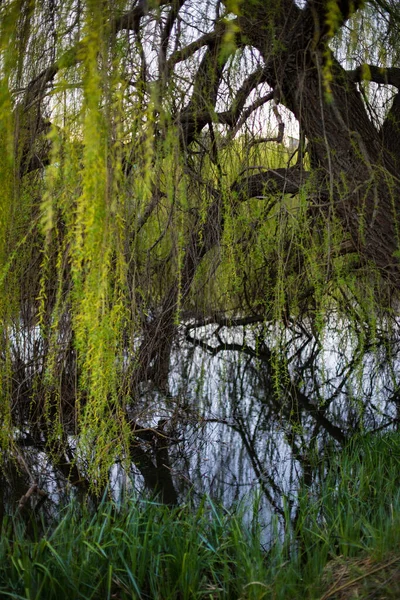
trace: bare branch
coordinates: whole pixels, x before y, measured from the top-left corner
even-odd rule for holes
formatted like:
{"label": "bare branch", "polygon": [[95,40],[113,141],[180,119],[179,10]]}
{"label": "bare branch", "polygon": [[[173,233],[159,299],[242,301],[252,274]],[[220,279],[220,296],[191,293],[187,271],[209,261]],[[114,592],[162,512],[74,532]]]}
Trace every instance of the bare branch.
{"label": "bare branch", "polygon": [[240,177],[231,187],[231,191],[237,194],[238,200],[246,200],[253,197],[262,196],[268,194],[275,194],[279,192],[283,194],[297,194],[308,178],[308,173],[295,166],[287,169],[283,168],[273,169],[262,171],[262,167],[254,167],[260,169],[260,173]]}
{"label": "bare branch", "polygon": [[159,71],[162,77],[166,78],[167,72],[166,58],[168,46],[172,30],[176,21],[177,20],[180,8],[183,6],[186,0],[174,0],[172,6],[165,23],[161,36],[161,40],[159,54]]}
{"label": "bare branch", "polygon": [[177,51],[173,53],[167,62],[166,67],[169,72],[176,64],[186,60],[192,56],[200,49],[214,42],[219,36],[216,31],[212,31],[203,35],[198,39],[188,45]]}
{"label": "bare branch", "polygon": [[27,509],[27,505],[32,495],[36,494],[42,497],[46,497],[47,499],[47,494],[42,490],[38,487],[37,483],[33,483],[28,490],[20,499],[18,504],[18,508],[19,512],[22,512]]}
{"label": "bare branch", "polygon": [[378,84],[387,85],[391,85],[399,89],[400,89],[400,68],[394,67],[384,68],[374,65],[365,63],[361,65],[354,70],[348,71],[347,72],[351,80],[355,82],[372,81]]}
{"label": "bare branch", "polygon": [[[250,93],[259,85],[267,81],[268,70],[260,67],[249,76],[245,80],[237,92],[230,109],[218,115],[220,122],[228,125],[234,127],[237,123]],[[274,97],[274,93],[272,92],[257,100],[246,110],[247,114],[242,124],[255,109],[263,105]]]}
{"label": "bare branch", "polygon": [[[148,0],[141,0],[138,5],[134,7],[131,11],[127,12],[111,21],[110,27],[114,32],[118,32],[122,30],[131,30],[137,33],[138,27],[139,29],[141,19],[149,13],[150,8]],[[172,0],[158,0],[158,6],[160,7],[172,4]]]}

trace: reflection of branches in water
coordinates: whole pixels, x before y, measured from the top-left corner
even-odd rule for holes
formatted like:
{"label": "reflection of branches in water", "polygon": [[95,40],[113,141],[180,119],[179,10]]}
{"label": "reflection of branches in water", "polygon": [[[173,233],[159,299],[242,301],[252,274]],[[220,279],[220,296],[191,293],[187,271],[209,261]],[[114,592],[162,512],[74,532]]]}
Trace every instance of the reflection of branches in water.
{"label": "reflection of branches in water", "polygon": [[[282,378],[283,388],[275,391],[279,396],[286,395],[291,402],[296,411],[300,405],[309,412],[326,431],[340,443],[345,442],[345,436],[340,428],[330,422],[330,421],[325,415],[326,410],[318,405],[311,402],[301,390],[299,383],[303,378],[305,372],[316,358],[313,354],[309,358],[304,367],[297,369],[297,382],[293,380],[290,375],[288,367],[285,360],[280,360],[280,372],[284,367],[285,373]],[[270,370],[276,368],[276,354],[268,348],[264,342],[259,344],[254,348],[246,344],[241,344],[233,342],[226,342],[221,339],[220,332],[222,326],[219,326],[213,333],[217,340],[218,345],[212,345],[200,339],[194,338],[187,330],[186,335],[187,341],[207,352],[212,356],[216,356],[222,352],[232,351],[241,353],[255,359],[260,362],[265,364]],[[329,405],[331,399],[329,398],[325,404]],[[341,384],[342,388],[345,384],[345,379]],[[348,374],[350,377],[351,370]]]}
{"label": "reflection of branches in water", "polygon": [[[296,479],[295,488],[301,480],[307,486],[311,486],[318,468],[319,456],[326,444],[330,445],[332,440],[339,445],[345,444],[354,432],[364,429],[380,431],[397,425],[399,408],[398,379],[392,366],[397,359],[399,349],[395,337],[389,340],[387,334],[382,331],[361,335],[335,323],[325,334],[324,340],[319,332],[310,333],[310,328],[301,323],[286,328],[284,343],[278,348],[268,343],[269,331],[258,316],[236,319],[207,319],[189,323],[184,330],[185,340],[209,358],[210,364],[220,361],[229,372],[224,376],[228,383],[225,395],[230,403],[230,416],[222,418],[214,415],[208,421],[227,425],[239,435],[250,465],[256,476],[266,498],[277,513],[281,514],[280,500],[287,494],[287,487],[279,484],[278,473],[268,467],[274,459],[280,462],[279,447],[271,448],[271,441],[279,431],[285,431],[284,442],[290,449],[291,461],[290,480]],[[237,363],[231,358],[237,355]],[[254,404],[248,404],[253,397]],[[293,473],[300,466],[300,472]]]}
{"label": "reflection of branches in water", "polygon": [[[183,328],[185,343],[176,348],[170,375],[170,386],[175,392],[168,397],[144,389],[131,418],[134,440],[130,449],[133,470],[140,475],[148,489],[160,492],[167,503],[175,503],[192,488],[194,495],[207,491],[229,503],[238,499],[258,481],[266,504],[282,519],[284,515],[283,498],[287,500],[290,514],[295,517],[297,503],[296,494],[299,484],[312,485],[318,472],[318,458],[327,444],[344,445],[355,430],[368,429],[378,431],[398,425],[400,402],[398,372],[395,367],[400,347],[394,334],[390,340],[381,333],[363,338],[337,326],[324,335],[301,322],[288,326],[282,333],[282,343],[279,348],[270,341],[271,328],[255,315],[250,317],[197,320]],[[59,497],[67,482],[87,494],[88,484],[84,476],[84,467],[74,459],[74,449],[67,440],[50,459],[46,477],[37,475],[38,465],[32,470],[42,490],[56,490]],[[48,456],[49,448],[42,429],[41,438],[32,430],[21,429],[18,441],[24,454]],[[40,459],[42,471],[47,459]],[[158,420],[165,416],[162,426]]]}

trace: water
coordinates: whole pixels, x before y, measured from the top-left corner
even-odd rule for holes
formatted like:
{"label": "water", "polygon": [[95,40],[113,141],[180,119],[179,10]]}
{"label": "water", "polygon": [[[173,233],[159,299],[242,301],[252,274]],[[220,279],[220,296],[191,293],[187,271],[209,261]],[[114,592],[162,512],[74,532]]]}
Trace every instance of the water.
{"label": "water", "polygon": [[[181,340],[174,354],[170,377],[170,398],[166,399],[155,393],[148,404],[152,407],[151,416],[145,425],[154,427],[160,419],[165,419],[172,441],[168,448],[172,477],[180,499],[190,492],[195,495],[206,493],[228,506],[248,500],[256,490],[262,497],[261,508],[266,524],[274,514],[282,522],[285,510],[295,514],[299,484],[311,485],[318,473],[318,467],[327,447],[339,449],[357,432],[397,428],[397,343],[394,338],[389,345],[381,340],[367,346],[346,323],[337,320],[318,338],[306,334],[302,326],[282,332],[280,350],[276,345],[276,331],[266,331],[260,326],[241,328],[220,328],[216,334],[213,327],[204,327],[195,333],[202,346]],[[137,472],[134,481],[141,481]]]}
{"label": "water", "polygon": [[[254,495],[260,495],[259,510],[265,525],[276,519],[283,524],[285,514],[295,515],[299,485],[311,485],[319,473],[319,465],[328,447],[340,449],[356,432],[397,429],[400,398],[398,391],[399,355],[398,336],[380,331],[368,340],[344,321],[332,318],[324,331],[316,332],[311,323],[301,323],[282,330],[258,324],[242,327],[210,326],[189,329],[183,325],[172,356],[168,395],[144,384],[139,400],[129,408],[129,415],[146,432],[137,442],[135,459],[127,471],[118,461],[110,471],[110,490],[117,500],[126,489],[141,493],[146,489],[164,494],[164,501],[183,502],[189,495],[194,502],[206,493],[229,508],[245,501],[249,506],[249,519]],[[53,508],[65,502],[80,489],[76,482],[68,485],[48,455],[32,446],[23,451],[29,473],[11,471],[4,485],[15,492],[3,495],[5,503],[12,506],[29,485],[28,479],[37,481],[40,487],[49,493]],[[78,438],[69,435],[69,446],[72,454]],[[80,465],[84,472],[84,458]]]}

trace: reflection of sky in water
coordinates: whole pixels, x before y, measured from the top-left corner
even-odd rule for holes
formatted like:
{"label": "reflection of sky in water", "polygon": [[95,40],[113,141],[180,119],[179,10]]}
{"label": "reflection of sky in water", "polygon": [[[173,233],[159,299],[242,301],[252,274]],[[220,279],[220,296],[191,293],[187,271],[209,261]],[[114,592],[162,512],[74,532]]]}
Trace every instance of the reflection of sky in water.
{"label": "reflection of sky in water", "polygon": [[[396,362],[391,361],[385,344],[368,345],[346,324],[332,321],[332,329],[325,332],[319,343],[299,327],[281,334],[281,343],[286,345],[284,365],[277,377],[266,362],[255,356],[234,351],[223,350],[214,356],[182,339],[178,343],[172,357],[169,399],[145,385],[139,403],[131,407],[132,417],[145,427],[156,427],[160,419],[167,419],[169,436],[172,440],[169,449],[172,474],[181,498],[191,489],[194,499],[205,492],[228,506],[243,499],[247,502],[253,492],[262,492],[261,510],[263,522],[270,522],[272,513],[282,517],[285,502],[293,502],[291,509],[293,515],[299,478],[303,475],[311,458],[315,461],[326,443],[332,443],[332,438],[313,412],[317,410],[346,436],[351,435],[360,424],[367,429],[385,426],[397,416],[395,399],[391,397],[396,389]],[[213,325],[190,331],[191,335],[213,346],[233,343],[255,349],[260,339],[260,325],[250,328],[220,328],[216,338]],[[21,359],[28,363],[41,344],[38,328],[14,331],[12,337]],[[134,466],[128,480],[119,463],[111,471],[111,484],[116,498],[126,485],[142,490],[142,478]],[[35,468],[42,487],[50,491],[55,502],[60,498],[51,467],[42,454]],[[264,349],[273,350],[272,335],[263,334],[260,357]],[[293,389],[299,390],[303,400],[294,397]],[[398,348],[392,340],[392,360]],[[71,447],[77,446],[70,436]]]}
{"label": "reflection of sky in water", "polygon": [[[279,513],[283,508],[283,498],[295,499],[299,477],[302,473],[301,458],[308,454],[322,452],[323,445],[330,437],[322,427],[318,432],[315,417],[303,406],[290,406],[293,400],[283,389],[275,395],[271,386],[276,385],[267,365],[234,352],[223,351],[215,356],[207,355],[201,348],[187,349],[174,355],[170,384],[172,395],[176,397],[184,395],[202,419],[202,426],[197,426],[185,436],[186,476],[194,483],[196,490],[210,493],[229,504],[261,486],[272,504]],[[368,429],[381,426],[396,417],[396,407],[389,399],[391,384],[389,365],[385,364],[385,353],[377,347],[368,352],[366,347],[356,347],[359,341],[346,324],[335,323],[335,329],[324,334],[322,349],[312,340],[294,331],[291,341],[286,333],[289,351],[286,358],[287,370],[292,380],[308,400],[307,408],[316,407],[347,436],[352,434],[355,422]],[[242,330],[221,329],[219,333],[224,343],[244,343]],[[213,345],[219,343],[211,335],[211,327],[195,334]],[[256,333],[246,332],[246,343],[254,346]],[[297,421],[290,423],[290,412],[299,412]],[[179,458],[174,465],[179,480]]]}

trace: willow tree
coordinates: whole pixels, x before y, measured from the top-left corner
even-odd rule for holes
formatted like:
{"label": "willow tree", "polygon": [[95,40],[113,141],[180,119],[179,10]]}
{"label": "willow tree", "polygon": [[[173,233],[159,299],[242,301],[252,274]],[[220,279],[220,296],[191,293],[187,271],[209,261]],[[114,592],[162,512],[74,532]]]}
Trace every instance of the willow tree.
{"label": "willow tree", "polygon": [[[169,0],[111,1],[83,0],[4,0],[0,7],[1,80],[0,119],[2,192],[0,198],[1,439],[5,464],[12,455],[27,469],[30,448],[44,453],[65,479],[85,487],[101,483],[115,460],[137,465],[150,489],[160,489],[167,501],[176,501],[164,440],[168,432],[165,422],[149,428],[150,410],[143,398],[151,385],[167,396],[171,353],[185,323],[287,323],[308,314],[310,326],[321,326],[327,306],[372,317],[393,311],[399,286],[400,135],[400,69],[398,61],[399,8],[394,0],[221,1]],[[300,140],[294,151],[289,149],[288,134]]]}

